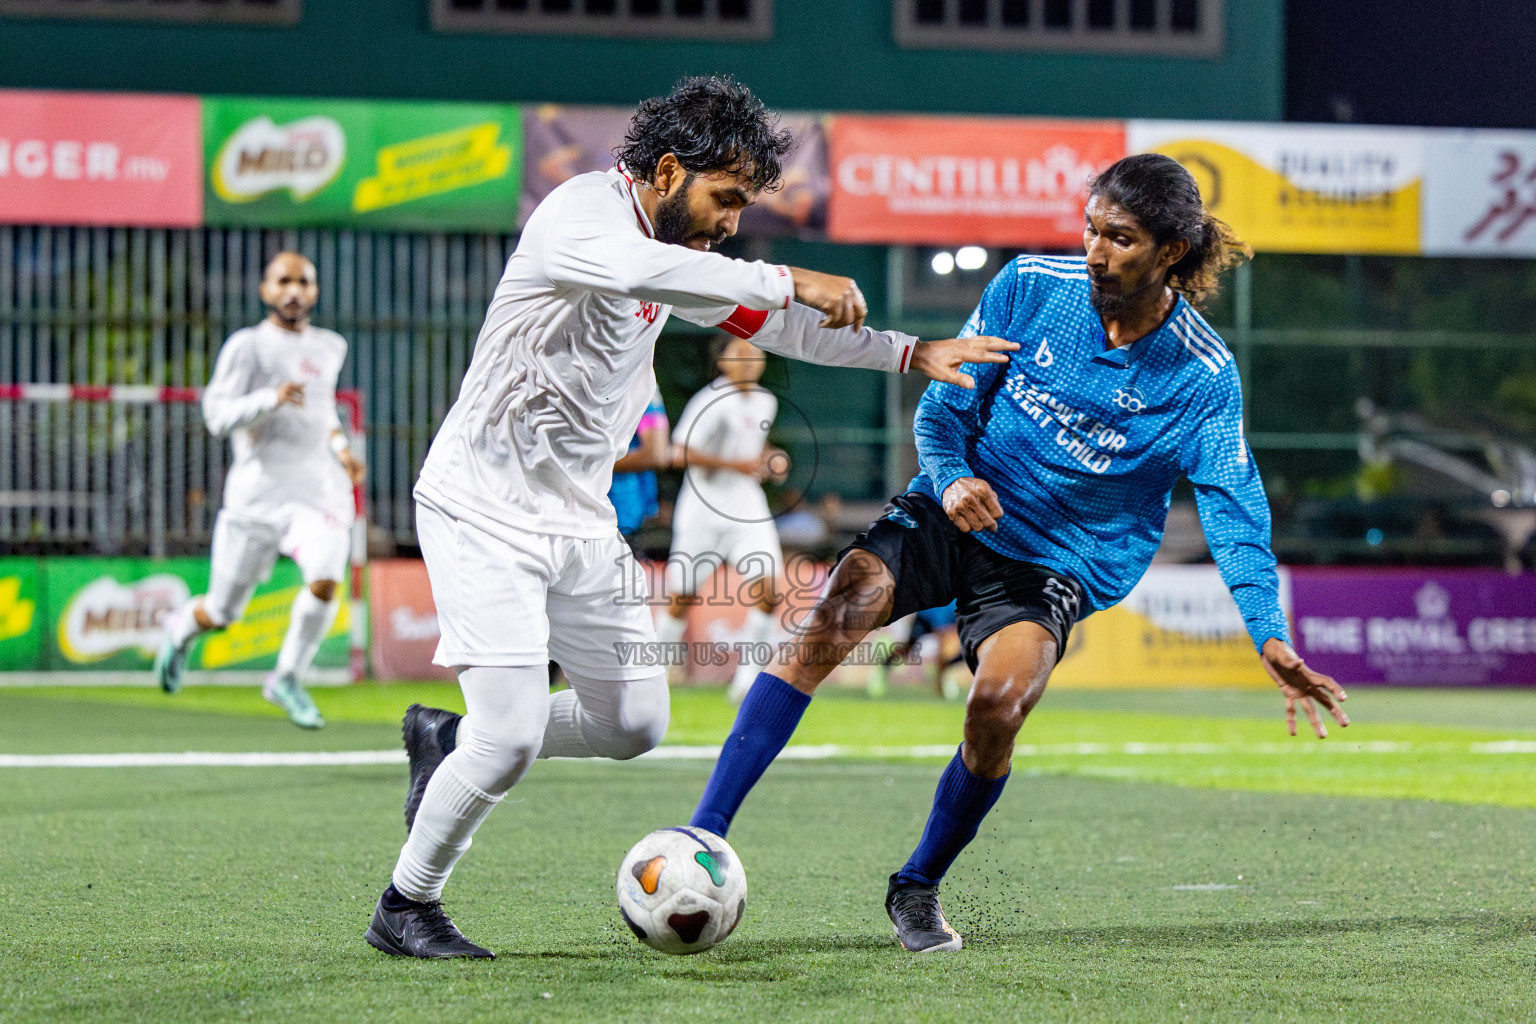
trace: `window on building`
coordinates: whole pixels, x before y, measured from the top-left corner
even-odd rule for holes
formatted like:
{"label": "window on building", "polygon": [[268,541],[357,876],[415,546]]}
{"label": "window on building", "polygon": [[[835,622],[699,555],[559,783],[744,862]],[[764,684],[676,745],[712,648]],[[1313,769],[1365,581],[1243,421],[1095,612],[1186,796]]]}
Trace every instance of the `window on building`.
{"label": "window on building", "polygon": [[[442,32],[566,34],[754,40],[771,38],[773,26],[772,0],[432,0],[432,27]],[[965,0],[984,3],[988,0]]]}
{"label": "window on building", "polygon": [[300,22],[302,0],[0,0],[0,17],[24,17],[80,19],[106,19],[126,21],[254,24],[263,25],[292,25]]}
{"label": "window on building", "polygon": [[1222,53],[1225,0],[893,0],[896,41],[906,47],[1074,51],[1213,56]]}

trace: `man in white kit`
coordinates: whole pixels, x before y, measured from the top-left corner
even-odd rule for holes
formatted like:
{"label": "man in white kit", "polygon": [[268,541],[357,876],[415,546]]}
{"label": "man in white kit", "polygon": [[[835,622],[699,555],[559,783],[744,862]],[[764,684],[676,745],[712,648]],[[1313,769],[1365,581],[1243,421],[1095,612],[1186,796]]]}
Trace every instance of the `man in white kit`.
{"label": "man in white kit", "polygon": [[768,478],[781,483],[790,468],[787,454],[766,442],[779,407],[776,395],[759,384],[767,364],[763,351],[746,339],[726,336],[714,352],[717,378],[690,399],[673,434],[675,460],[687,470],[674,511],[672,544],[666,568],[667,614],[658,620],[658,641],[671,646],[683,640],[687,610],[698,602],[698,593],[722,565],[731,567],[741,578],[739,594],[749,605],[740,658],[727,691],[729,702],[738,705],[763,666],[754,657],[759,647],[769,646],[779,635],[773,614],[779,605],[783,557],[777,529],[760,482]]}
{"label": "man in white kit", "polygon": [[[403,726],[412,772],[405,810],[409,836],[364,937],[387,954],[425,958],[493,956],[461,935],[439,905],[442,886],[481,822],[539,756],[633,758],[661,742],[670,708],[664,670],[622,656],[656,642],[650,609],[635,588],[639,575],[606,496],[614,462],[624,453],[652,394],[652,350],[669,314],[732,331],[772,351],[807,361],[901,372],[913,365],[932,378],[962,382],[961,363],[1000,362],[1014,345],[992,337],[922,343],[908,336],[864,329],[865,303],[852,279],[715,255],[709,248],[735,232],[741,211],[780,179],[780,160],[793,141],[751,92],[727,78],[683,80],[670,96],[639,105],[614,170],[578,175],[554,189],[529,218],[494,296],[457,400],[432,444],[416,489],[418,535],[430,577],[442,635],[434,662],[455,668],[467,706],[465,716],[413,705]],[[572,688],[550,695],[546,663],[558,661]]]}
{"label": "man in white kit", "polygon": [[275,669],[266,679],[262,694],[303,728],[321,728],[325,721],[298,678],[307,671],[337,612],[336,588],[346,569],[354,511],[353,486],[363,478],[363,466],[350,450],[336,410],[335,391],[348,346],[339,334],[312,326],[308,320],[318,298],[315,267],[301,254],[283,251],[268,263],[259,291],[270,313],[260,324],[234,332],[220,349],[212,378],[201,396],[204,421],[212,434],[231,436],[233,456],[213,534],[209,590],[170,616],[154,669],[162,690],[172,694],[180,690],[187,655],[194,639],[205,632],[223,629],[239,619],[259,583],[269,578],[279,552],[294,559],[304,577]]}

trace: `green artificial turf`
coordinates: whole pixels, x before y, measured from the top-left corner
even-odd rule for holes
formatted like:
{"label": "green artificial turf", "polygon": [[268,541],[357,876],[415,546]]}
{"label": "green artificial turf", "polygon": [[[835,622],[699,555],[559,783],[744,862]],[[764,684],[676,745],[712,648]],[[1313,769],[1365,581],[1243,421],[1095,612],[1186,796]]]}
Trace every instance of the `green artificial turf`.
{"label": "green artificial turf", "polygon": [[[487,822],[451,882],[447,907],[468,935],[499,951],[495,963],[400,963],[368,949],[360,935],[402,843],[403,767],[0,768],[0,1021],[814,1021],[1536,1021],[1536,753],[1536,694],[1359,691],[1350,702],[1357,724],[1322,741],[1287,737],[1270,693],[1051,693],[1029,723],[1008,791],[944,886],[946,909],[968,944],[960,954],[913,957],[896,949],[880,906],[885,876],[903,861],[921,829],[943,756],[881,756],[879,748],[952,746],[959,738],[960,707],[916,695],[880,702],[837,692],[814,701],[796,744],[840,744],[829,760],[780,761],[751,796],[730,837],[747,866],[751,895],[743,928],[718,950],[692,958],[667,958],[635,943],[613,908],[613,873],[626,848],[648,830],[686,819],[710,769],[708,761],[542,762]],[[172,699],[144,689],[0,690],[0,753],[387,749],[398,744],[398,715],[411,700],[451,705],[453,688],[425,684],[316,691],[331,726],[316,734],[292,729],[249,688],[192,688]],[[669,744],[718,745],[733,716],[716,691],[678,691]]]}

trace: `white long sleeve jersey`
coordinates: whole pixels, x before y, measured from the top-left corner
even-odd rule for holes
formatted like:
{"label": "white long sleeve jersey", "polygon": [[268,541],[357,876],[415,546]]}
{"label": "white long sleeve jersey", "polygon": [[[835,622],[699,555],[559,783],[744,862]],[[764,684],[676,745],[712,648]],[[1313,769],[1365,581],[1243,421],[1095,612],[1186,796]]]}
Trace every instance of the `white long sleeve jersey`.
{"label": "white long sleeve jersey", "polygon": [[[266,321],[233,333],[218,352],[214,372],[201,398],[204,421],[212,434],[230,436],[234,459],[224,481],[223,508],[282,525],[290,507],[297,505],[324,511],[343,523],[350,523],[354,513],[351,483],[330,446],[331,433],[340,428],[335,399],[337,380],[348,350],[345,340],[336,333],[311,326],[300,332],[289,331]],[[304,385],[303,405],[277,404],[277,386],[289,381]]]}
{"label": "white long sleeve jersey", "polygon": [[652,393],[652,355],[656,341],[672,311],[703,326],[718,326],[781,355],[821,364],[905,372],[917,340],[907,335],[863,329],[822,330],[820,312],[793,303],[793,283],[787,267],[738,260],[657,241],[625,168],[579,175],[558,186],[534,211],[496,289],[458,396],[430,448],[415,494],[448,512],[521,531],[579,537],[608,537],[617,526],[607,495],[614,463],[626,450]]}

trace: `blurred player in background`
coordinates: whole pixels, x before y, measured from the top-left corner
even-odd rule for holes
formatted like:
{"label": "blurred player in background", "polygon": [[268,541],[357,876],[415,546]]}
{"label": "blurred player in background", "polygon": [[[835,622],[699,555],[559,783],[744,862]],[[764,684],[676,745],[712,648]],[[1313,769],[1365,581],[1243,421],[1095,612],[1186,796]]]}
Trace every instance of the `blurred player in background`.
{"label": "blurred player in background", "polygon": [[608,497],[614,508],[619,533],[629,545],[637,558],[644,557],[636,539],[643,523],[658,513],[658,481],[656,471],[670,466],[669,425],[659,386],[655,385],[653,376],[653,395],[641,418],[639,426],[629,445],[628,451],[615,463]]}
{"label": "blurred player in background", "polygon": [[[712,346],[713,369],[719,376],[690,399],[673,434],[673,461],[687,471],[675,507],[671,548],[666,569],[667,614],[658,623],[658,640],[669,645],[682,641],[687,611],[696,603],[699,590],[719,568],[730,567],[742,577],[737,593],[751,602],[742,639],[745,652],[773,642],[779,636],[774,613],[779,604],[783,558],[778,533],[761,484],[764,479],[783,482],[790,466],[786,453],[766,442],[779,407],[775,395],[759,383],[767,365],[763,351],[749,341],[725,335]],[[739,703],[761,668],[750,653],[743,653],[726,694],[731,703]]]}
{"label": "blurred player in background", "polygon": [[965,332],[992,332],[1022,343],[1006,364],[976,367],[976,390],[931,384],[918,407],[915,430],[921,472],[842,556],[803,634],[753,683],[691,823],[723,836],[747,792],[787,742],[812,695],[846,649],[892,618],[957,599],[960,637],[975,677],[967,704],[963,743],[941,777],[926,827],[913,854],[889,879],[885,906],[903,947],[914,952],[958,950],[963,942],[943,918],[938,884],[1004,789],[1017,733],[1042,694],[1078,617],[1118,603],[1144,574],[1161,539],[1174,485],[1184,475],[1193,483],[1205,536],[1267,671],[1281,689],[1292,735],[1299,703],[1319,737],[1327,735],[1314,700],[1347,726],[1339,684],[1307,667],[1290,645],[1270,540],[1270,508],[1244,435],[1239,377],[1231,354],[1197,311],[1245,249],[1226,226],[1205,211],[1194,177],[1167,156],[1139,155],[1120,160],[1093,181],[1085,213],[1085,258],[1020,256],[991,281]]}
{"label": "blurred player in background", "polygon": [[[916,652],[920,655],[928,681],[936,694],[946,699],[957,699],[960,695],[960,686],[951,669],[966,660],[958,634],[956,602],[947,605],[921,610],[889,624],[895,636],[885,644],[880,658],[870,665],[866,679],[866,692],[872,698],[882,698],[888,693],[889,669],[898,662],[906,662]],[[924,640],[932,638],[933,657],[929,658],[922,650]]]}
{"label": "blurred player in background", "polygon": [[163,691],[175,694],[181,687],[187,654],[197,635],[225,628],[240,618],[258,584],[267,579],[280,553],[298,563],[304,583],[296,597],[276,668],[265,680],[262,695],[303,728],[321,728],[325,721],[301,683],[336,615],[336,588],[346,569],[354,511],[353,486],[363,479],[363,465],[351,451],[336,410],[335,391],[348,346],[339,334],[312,326],[309,318],[318,298],[315,267],[301,254],[283,251],[267,265],[259,292],[270,313],[260,324],[234,332],[219,351],[212,378],[202,395],[202,411],[208,429],[217,436],[230,435],[233,455],[213,533],[209,590],[170,616],[154,669]]}
{"label": "blurred player in background", "polygon": [[[411,772],[405,813],[409,836],[367,929],[366,941],[387,954],[424,958],[493,956],[465,938],[440,907],[442,887],[482,821],[539,756],[633,758],[659,744],[668,724],[669,697],[664,669],[643,655],[657,643],[650,607],[632,554],[618,535],[608,492],[615,462],[624,453],[654,392],[653,347],[673,310],[697,324],[721,328],[795,359],[902,372],[912,365],[931,377],[969,385],[959,366],[1003,358],[1011,343],[984,338],[930,342],[862,326],[868,309],[853,280],[789,267],[731,259],[708,250],[734,233],[742,210],[779,183],[781,161],[793,141],[749,90],[728,78],[695,78],[638,108],[614,170],[577,175],[553,190],[530,216],[496,290],[457,399],[432,444],[416,488],[418,532],[442,631],[434,662],[456,670],[468,714],[412,706],[403,725]],[[572,689],[550,694],[547,665],[557,660]]]}

